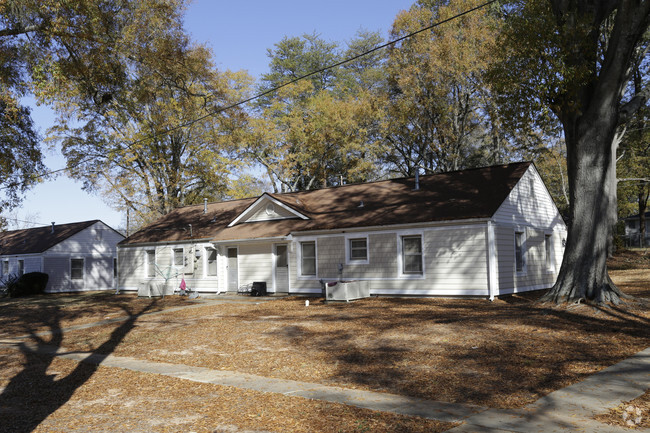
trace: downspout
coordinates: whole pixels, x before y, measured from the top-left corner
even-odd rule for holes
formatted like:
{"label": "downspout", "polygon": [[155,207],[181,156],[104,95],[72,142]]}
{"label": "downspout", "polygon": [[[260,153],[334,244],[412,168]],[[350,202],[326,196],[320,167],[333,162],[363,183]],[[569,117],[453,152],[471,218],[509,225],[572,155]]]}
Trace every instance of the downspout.
{"label": "downspout", "polygon": [[487,260],[488,282],[487,280],[489,300],[493,302],[498,291],[497,264],[496,243],[495,236],[494,221],[487,221],[487,240],[486,238],[487,245]]}

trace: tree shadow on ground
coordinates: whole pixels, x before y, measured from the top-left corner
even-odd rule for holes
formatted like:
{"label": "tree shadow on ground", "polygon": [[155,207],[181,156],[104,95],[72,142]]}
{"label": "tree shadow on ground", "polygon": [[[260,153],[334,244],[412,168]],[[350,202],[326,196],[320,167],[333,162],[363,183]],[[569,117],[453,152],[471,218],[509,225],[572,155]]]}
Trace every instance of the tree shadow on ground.
{"label": "tree shadow on ground", "polygon": [[[284,340],[284,345],[295,348],[297,353],[309,353],[337,367],[327,382],[340,385],[352,384],[392,393],[437,400],[462,402],[495,407],[519,407],[532,402],[554,390],[583,379],[599,369],[615,363],[632,354],[621,355],[614,347],[619,341],[626,346],[645,347],[648,341],[647,327],[648,319],[638,312],[615,308],[596,310],[586,306],[575,309],[548,308],[535,303],[534,298],[519,296],[495,303],[465,300],[397,299],[369,300],[347,305],[327,305],[308,314],[300,313],[283,317],[276,322],[302,323],[300,339],[295,333],[276,331],[271,334]],[[323,329],[307,325],[316,321],[320,323],[339,323],[339,327]]]}
{"label": "tree shadow on ground", "polygon": [[[88,381],[100,366],[93,363],[79,362],[73,370],[63,377],[57,378],[56,372],[48,371],[62,346],[64,333],[60,323],[80,313],[67,313],[56,305],[40,306],[41,312],[39,320],[25,325],[25,330],[29,337],[19,340],[15,344],[24,358],[22,370],[11,379],[0,395],[0,413],[2,420],[0,431],[16,433],[30,432],[36,429],[44,420],[67,402],[78,388]],[[87,355],[112,353],[129,332],[133,329],[139,317],[152,309],[158,300],[153,299],[136,313],[129,306],[121,306],[122,311],[128,318],[113,331],[108,339]],[[46,325],[48,332],[40,331]]]}

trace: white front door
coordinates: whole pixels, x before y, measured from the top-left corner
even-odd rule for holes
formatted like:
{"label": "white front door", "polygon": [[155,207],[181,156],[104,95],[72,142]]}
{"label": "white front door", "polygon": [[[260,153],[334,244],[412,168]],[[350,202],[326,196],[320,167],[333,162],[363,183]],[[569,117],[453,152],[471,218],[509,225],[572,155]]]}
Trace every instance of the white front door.
{"label": "white front door", "polygon": [[238,249],[235,247],[227,249],[227,261],[228,273],[227,280],[228,278],[227,290],[236,292],[238,289]]}
{"label": "white front door", "polygon": [[274,283],[273,292],[289,292],[289,277],[288,254],[288,248],[287,244],[274,244]]}

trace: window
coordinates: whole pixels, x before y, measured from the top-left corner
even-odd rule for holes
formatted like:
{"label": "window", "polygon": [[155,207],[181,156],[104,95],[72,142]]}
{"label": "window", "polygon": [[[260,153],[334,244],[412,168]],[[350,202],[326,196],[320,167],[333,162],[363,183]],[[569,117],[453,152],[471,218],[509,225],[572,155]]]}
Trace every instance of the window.
{"label": "window", "polygon": [[146,253],[146,259],[147,277],[151,278],[155,277],[155,250],[147,250]]}
{"label": "window", "polygon": [[517,272],[525,272],[525,237],[524,232],[515,232],[515,263]]}
{"label": "window", "polygon": [[403,274],[423,274],[422,247],[421,236],[406,236],[402,237],[402,246]]}
{"label": "window", "polygon": [[113,261],[113,275],[114,279],[117,279],[118,275],[118,271],[117,262],[118,264],[117,258],[114,258]]}
{"label": "window", "polygon": [[208,246],[205,250],[206,264],[206,276],[217,276],[217,253],[216,249]]}
{"label": "window", "polygon": [[84,276],[84,259],[71,259],[71,279],[76,280],[83,280]]}
{"label": "window", "polygon": [[301,242],[301,275],[306,276],[316,276],[316,250],[315,241],[309,242]]}
{"label": "window", "polygon": [[184,266],[184,252],[182,248],[176,248],[174,249],[173,250],[173,264],[176,266]]}
{"label": "window", "polygon": [[552,250],[552,235],[548,234],[549,235],[545,235],[544,239],[545,257],[545,262],[546,268],[549,272],[554,270]]}
{"label": "window", "polygon": [[21,276],[24,274],[24,260],[18,260],[18,275]]}
{"label": "window", "polygon": [[350,261],[368,261],[367,242],[367,238],[355,238],[353,239],[349,239],[349,257]]}
{"label": "window", "polygon": [[6,260],[2,262],[2,275],[5,276],[9,274],[9,262],[10,261]]}

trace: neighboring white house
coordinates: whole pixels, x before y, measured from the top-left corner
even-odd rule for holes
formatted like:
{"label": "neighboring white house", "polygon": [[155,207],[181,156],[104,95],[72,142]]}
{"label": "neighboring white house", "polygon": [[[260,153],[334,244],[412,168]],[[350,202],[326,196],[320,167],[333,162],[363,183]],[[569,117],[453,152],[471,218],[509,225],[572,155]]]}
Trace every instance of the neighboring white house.
{"label": "neighboring white house", "polygon": [[125,237],[99,220],[56,225],[12,231],[0,232],[0,276],[4,279],[12,275],[18,276],[30,272],[43,272],[49,275],[46,292],[66,292],[115,289],[117,280],[117,243]]}
{"label": "neighboring white house", "polygon": [[265,281],[269,293],[321,294],[323,280],[365,280],[372,295],[458,296],[494,297],[502,294],[547,288],[555,282],[563,256],[567,228],[534,165],[526,162],[439,174],[281,194],[264,193],[261,197],[178,208],[118,244],[120,290],[136,290],[146,284],[167,284],[175,288],[183,278],[188,286],[201,292],[236,291],[239,286]]}

